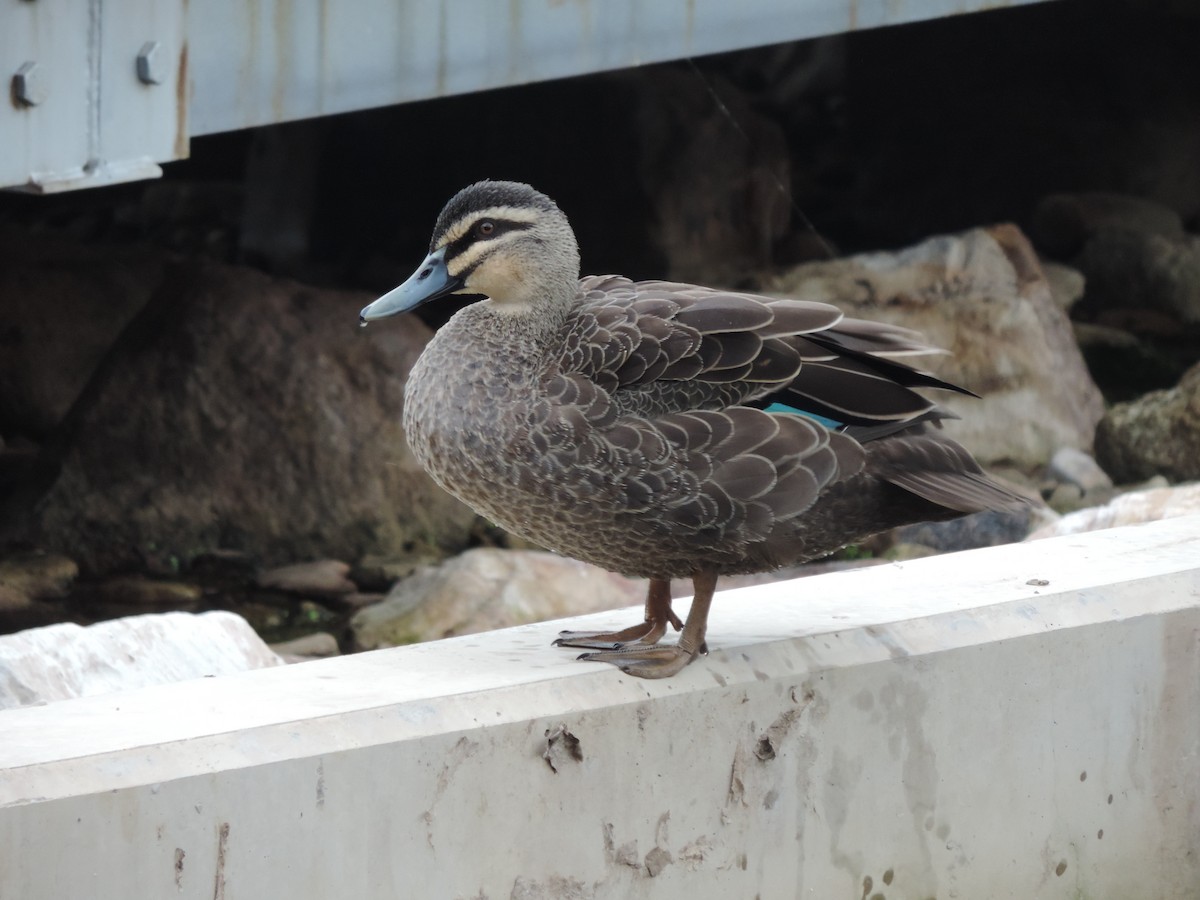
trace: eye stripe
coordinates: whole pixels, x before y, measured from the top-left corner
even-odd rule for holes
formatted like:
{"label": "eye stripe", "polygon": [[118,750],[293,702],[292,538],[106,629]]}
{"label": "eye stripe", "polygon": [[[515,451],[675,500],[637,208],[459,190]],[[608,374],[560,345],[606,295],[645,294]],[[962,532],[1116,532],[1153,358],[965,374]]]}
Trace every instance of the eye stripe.
{"label": "eye stripe", "polygon": [[539,213],[535,210],[509,206],[493,206],[485,209],[472,211],[448,225],[437,240],[437,246],[444,246],[454,243],[470,232],[476,223],[484,219],[490,219],[498,224],[502,222],[531,225],[539,220]]}
{"label": "eye stripe", "polygon": [[[520,224],[501,233],[497,222],[497,232],[487,239],[470,240],[460,239],[460,243],[466,240],[461,247],[448,246],[445,258],[448,269],[454,277],[465,278],[487,258],[499,250],[505,242],[517,239],[517,232],[525,230],[529,226]],[[497,239],[496,234],[501,234]]]}
{"label": "eye stripe", "polygon": [[[531,228],[533,223],[528,222],[499,219],[484,215],[474,218],[465,229],[462,234],[445,244],[447,248],[446,259],[453,259],[473,245],[489,245],[501,239],[506,235],[514,232],[527,230]],[[476,224],[483,219],[487,219],[493,222],[495,227],[492,233],[485,237],[477,236],[474,230]]]}

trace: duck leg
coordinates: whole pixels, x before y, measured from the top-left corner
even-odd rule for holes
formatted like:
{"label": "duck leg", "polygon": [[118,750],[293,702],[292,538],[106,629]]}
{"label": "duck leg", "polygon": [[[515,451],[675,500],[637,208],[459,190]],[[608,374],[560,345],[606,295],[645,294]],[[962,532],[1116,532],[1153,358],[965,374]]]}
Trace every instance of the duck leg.
{"label": "duck leg", "polygon": [[655,644],[664,636],[668,623],[678,632],[684,625],[671,608],[670,580],[651,578],[647,595],[644,622],[619,631],[609,632],[587,632],[561,631],[553,646],[567,646],[598,650],[618,650],[631,645],[649,646]]}
{"label": "duck leg", "polygon": [[693,576],[694,598],[684,628],[677,644],[670,646],[634,645],[630,647],[582,654],[577,659],[611,663],[630,675],[645,678],[667,678],[680,671],[700,653],[706,653],[705,637],[709,612],[717,579],[716,575],[705,573]]}

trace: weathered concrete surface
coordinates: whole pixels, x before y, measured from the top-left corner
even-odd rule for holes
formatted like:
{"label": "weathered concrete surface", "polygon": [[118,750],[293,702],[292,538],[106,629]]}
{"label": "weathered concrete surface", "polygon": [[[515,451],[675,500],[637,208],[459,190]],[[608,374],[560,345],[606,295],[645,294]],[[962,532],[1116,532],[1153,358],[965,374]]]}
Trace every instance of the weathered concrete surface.
{"label": "weathered concrete surface", "polygon": [[[0,896],[34,900],[68,897],[292,898],[421,896],[442,898],[847,897],[1194,899],[1200,873],[1194,842],[1200,823],[1200,516],[1110,531],[1000,547],[724,593],[714,605],[708,655],[671,680],[646,683],[547,646],[561,622],[0,714]],[[640,610],[572,619],[571,628],[624,624]]]}

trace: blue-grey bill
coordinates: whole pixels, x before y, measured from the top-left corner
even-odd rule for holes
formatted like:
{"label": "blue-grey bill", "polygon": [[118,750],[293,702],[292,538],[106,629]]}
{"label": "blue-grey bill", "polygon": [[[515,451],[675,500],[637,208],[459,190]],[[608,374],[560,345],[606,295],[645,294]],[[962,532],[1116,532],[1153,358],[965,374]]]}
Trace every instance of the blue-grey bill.
{"label": "blue-grey bill", "polygon": [[365,326],[369,322],[412,310],[427,302],[452,293],[462,286],[461,280],[450,275],[444,259],[446,248],[442,247],[429,254],[413,275],[400,285],[362,309],[359,318],[360,325]]}

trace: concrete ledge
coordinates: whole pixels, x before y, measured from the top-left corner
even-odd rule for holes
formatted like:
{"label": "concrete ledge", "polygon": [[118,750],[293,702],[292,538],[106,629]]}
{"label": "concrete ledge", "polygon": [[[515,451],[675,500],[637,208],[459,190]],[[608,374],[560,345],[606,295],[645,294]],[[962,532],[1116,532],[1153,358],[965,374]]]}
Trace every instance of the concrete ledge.
{"label": "concrete ledge", "polygon": [[[724,593],[713,607],[708,656],[667,682],[643,682],[547,646],[563,622],[0,713],[0,898],[450,898],[801,897],[966,898],[1195,898],[1200,889],[1200,516],[986,550]],[[572,619],[571,628],[627,624],[637,611]]]}

